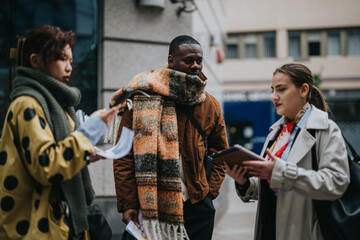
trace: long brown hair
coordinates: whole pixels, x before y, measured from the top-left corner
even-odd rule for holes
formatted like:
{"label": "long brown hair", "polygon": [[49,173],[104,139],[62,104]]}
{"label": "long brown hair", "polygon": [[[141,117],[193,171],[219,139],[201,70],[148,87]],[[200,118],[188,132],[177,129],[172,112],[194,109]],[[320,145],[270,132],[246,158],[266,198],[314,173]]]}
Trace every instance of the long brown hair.
{"label": "long brown hair", "polygon": [[275,70],[273,75],[274,75],[279,72],[288,75],[297,88],[300,88],[306,82],[309,86],[309,91],[307,97],[307,101],[312,104],[316,107],[326,112],[328,111],[328,106],[325,99],[324,95],[321,92],[314,84],[314,80],[312,74],[312,72],[305,66],[301,64],[297,63],[288,63]]}
{"label": "long brown hair", "polygon": [[60,59],[64,48],[68,43],[72,51],[74,47],[75,35],[73,31],[68,31],[64,32],[58,27],[47,25],[38,25],[38,26],[30,30],[26,39],[21,46],[21,49],[18,49],[18,60],[17,65],[19,66],[32,67],[30,61],[30,55],[33,53],[37,54],[44,65],[49,61],[54,61]]}

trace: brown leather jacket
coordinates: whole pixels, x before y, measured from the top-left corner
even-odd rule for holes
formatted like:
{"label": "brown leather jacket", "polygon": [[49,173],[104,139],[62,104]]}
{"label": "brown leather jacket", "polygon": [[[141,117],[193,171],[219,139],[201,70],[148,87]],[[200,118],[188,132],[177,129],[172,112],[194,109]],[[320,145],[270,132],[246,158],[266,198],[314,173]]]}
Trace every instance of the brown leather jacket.
{"label": "brown leather jacket", "polygon": [[[182,157],[182,162],[190,199],[193,204],[204,199],[209,192],[215,197],[219,194],[219,190],[226,173],[225,167],[221,164],[213,164],[212,171],[209,181],[207,180],[203,163],[205,152],[204,143],[200,134],[188,118],[181,107],[177,105],[177,116],[180,152]],[[190,111],[193,112],[193,116],[202,128],[206,135],[208,143],[208,147],[218,151],[228,148],[228,144],[225,123],[221,110],[220,105],[214,97],[207,93],[205,102],[192,107]],[[114,159],[113,165],[114,169],[115,186],[116,190],[118,211],[122,212],[128,209],[140,209],[135,178],[133,154],[132,152],[122,159]],[[124,113],[121,121],[117,138],[119,138],[123,126],[132,129],[132,112],[126,109]]]}

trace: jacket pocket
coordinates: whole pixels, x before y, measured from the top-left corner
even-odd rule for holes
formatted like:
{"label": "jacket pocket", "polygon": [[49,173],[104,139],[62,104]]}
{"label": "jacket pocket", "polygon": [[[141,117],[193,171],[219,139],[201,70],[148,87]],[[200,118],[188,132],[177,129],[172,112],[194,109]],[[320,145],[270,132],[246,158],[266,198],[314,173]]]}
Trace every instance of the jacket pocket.
{"label": "jacket pocket", "polygon": [[195,165],[196,172],[198,176],[198,181],[200,181],[202,185],[207,185],[206,175],[204,162],[205,156],[205,147],[203,144],[203,142],[201,142],[196,148],[198,155],[197,153],[197,158],[195,162],[196,166]]}
{"label": "jacket pocket", "polygon": [[53,203],[55,204],[49,204],[48,207],[48,223],[50,231],[49,230],[50,234],[49,239],[68,239],[69,234],[70,230],[68,226],[66,225],[65,220],[65,215],[59,204]]}

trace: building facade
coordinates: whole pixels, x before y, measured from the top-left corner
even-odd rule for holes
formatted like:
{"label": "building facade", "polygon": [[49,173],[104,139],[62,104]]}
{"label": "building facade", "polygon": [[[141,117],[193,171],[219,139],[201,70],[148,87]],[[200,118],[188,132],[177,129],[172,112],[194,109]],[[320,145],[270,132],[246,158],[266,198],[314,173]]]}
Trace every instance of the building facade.
{"label": "building facade", "polygon": [[[335,0],[323,0],[313,1],[309,0],[297,1],[277,0],[273,1],[259,0],[255,1],[241,0],[229,0],[226,5],[228,42],[226,48],[227,58],[224,65],[224,88],[225,118],[229,120],[230,140],[241,141],[255,151],[260,151],[269,127],[278,117],[270,101],[271,94],[270,87],[272,76],[275,69],[285,63],[294,62],[299,62],[309,67],[326,97],[335,119],[348,139],[353,142],[360,140],[360,18],[358,10],[360,6],[360,0],[345,0],[340,2]],[[356,149],[360,151],[360,145]]]}
{"label": "building facade", "polygon": [[[9,48],[16,48],[16,36],[26,36],[26,31],[39,24],[49,24],[58,26],[63,30],[73,30],[76,34],[76,44],[74,52],[73,72],[71,81],[71,85],[77,86],[82,92],[82,100],[79,108],[89,115],[96,109],[107,107],[113,93],[128,82],[138,73],[143,71],[161,68],[167,63],[169,42],[175,37],[184,34],[191,35],[201,43],[204,53],[204,66],[203,71],[208,78],[206,90],[222,102],[223,66],[223,48],[226,38],[224,1],[218,0],[120,0],[59,0],[47,1],[25,0],[5,0],[0,11],[0,23],[2,27],[0,33],[0,123],[3,123],[9,102],[8,98],[11,87],[11,80],[15,73],[15,68],[13,60],[9,60]],[[96,201],[101,207],[110,224],[113,231],[113,239],[120,239],[124,226],[116,207],[112,160],[108,159],[89,165],[92,181],[96,194]],[[106,150],[112,145],[99,145]],[[218,204],[220,209],[227,204]]]}
{"label": "building facade", "polygon": [[[204,53],[204,66],[203,71],[208,78],[206,90],[212,94],[221,101],[222,97],[222,86],[223,80],[221,60],[218,56],[226,39],[224,5],[221,0],[199,0],[192,3],[188,2],[185,7],[190,11],[196,10],[190,13],[178,11],[185,5],[181,3],[173,3],[169,1],[163,1],[163,7],[157,7],[138,4],[142,1],[124,0],[120,1],[114,0],[106,0],[99,6],[102,15],[99,19],[99,29],[103,29],[100,34],[99,51],[100,60],[99,75],[98,100],[101,106],[106,107],[113,93],[128,82],[134,76],[138,73],[147,70],[162,68],[167,61],[169,43],[174,37],[184,34],[191,35],[201,43]],[[121,215],[117,213],[115,203],[115,189],[112,170],[112,159],[94,164],[90,171],[99,201],[111,222],[113,231],[121,222]],[[122,233],[114,232],[114,238]],[[222,213],[221,204],[216,204]],[[227,200],[219,198],[218,202]]]}

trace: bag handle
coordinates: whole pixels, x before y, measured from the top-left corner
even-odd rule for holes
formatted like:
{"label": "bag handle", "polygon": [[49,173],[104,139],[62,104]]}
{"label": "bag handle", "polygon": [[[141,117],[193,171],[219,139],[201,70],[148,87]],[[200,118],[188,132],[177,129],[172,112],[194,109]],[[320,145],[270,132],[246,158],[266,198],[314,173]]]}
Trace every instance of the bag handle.
{"label": "bag handle", "polygon": [[195,127],[202,137],[204,142],[205,150],[205,155],[207,155],[208,149],[207,144],[207,140],[205,136],[205,134],[200,126],[193,116],[193,115],[190,111],[189,107],[185,107],[185,112],[188,118],[192,123]]}
{"label": "bag handle", "polygon": [[[345,137],[342,133],[342,136],[346,144],[346,145],[350,151],[353,157],[353,159],[351,159],[353,161],[357,164],[359,165],[360,163],[360,158],[353,146],[350,143]],[[318,165],[316,153],[316,142],[312,148],[312,162],[313,170],[318,170]],[[308,129],[308,131],[312,136],[316,138],[315,135],[315,129]],[[349,160],[350,158],[348,154],[348,156]]]}
{"label": "bag handle", "polygon": [[343,137],[347,146],[351,153],[353,157],[353,159],[352,159],[356,164],[360,164],[360,159],[358,158],[360,158],[358,154],[352,145],[348,141],[342,133],[342,135]]}
{"label": "bag handle", "polygon": [[188,118],[192,123],[195,127],[202,137],[204,142],[205,150],[204,164],[205,168],[206,177],[209,179],[212,169],[212,159],[209,155],[208,157],[208,151],[207,140],[204,132],[197,121],[195,119],[190,111],[189,107],[185,107],[185,112]]}
{"label": "bag handle", "polygon": [[[316,140],[315,143],[311,150],[312,154],[312,166],[313,170],[317,171],[318,169],[318,165],[316,151]],[[315,129],[308,129],[308,132],[316,139],[315,133]]]}

